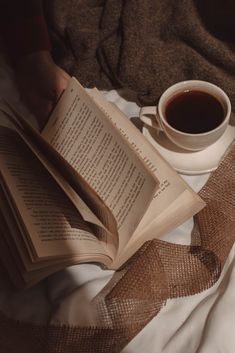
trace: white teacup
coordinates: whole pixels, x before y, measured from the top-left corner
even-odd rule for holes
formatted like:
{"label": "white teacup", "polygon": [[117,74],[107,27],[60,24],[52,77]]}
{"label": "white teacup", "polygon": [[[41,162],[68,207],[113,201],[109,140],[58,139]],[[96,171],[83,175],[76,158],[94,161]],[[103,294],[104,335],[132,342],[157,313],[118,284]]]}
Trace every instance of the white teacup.
{"label": "white teacup", "polygon": [[140,118],[144,123],[153,128],[164,132],[167,137],[176,145],[184,149],[192,151],[202,150],[215,142],[222,136],[228,125],[231,112],[231,103],[226,93],[219,87],[209,82],[197,80],[189,80],[174,84],[165,91],[162,95],[157,106],[149,106],[143,107],[140,111]]}

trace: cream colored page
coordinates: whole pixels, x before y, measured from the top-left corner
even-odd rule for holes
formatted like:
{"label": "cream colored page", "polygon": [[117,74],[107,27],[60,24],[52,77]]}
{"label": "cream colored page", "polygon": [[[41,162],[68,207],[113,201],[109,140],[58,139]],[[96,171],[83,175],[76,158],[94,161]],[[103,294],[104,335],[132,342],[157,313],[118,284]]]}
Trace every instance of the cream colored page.
{"label": "cream colored page", "polygon": [[93,101],[74,79],[72,80],[64,95],[54,111],[47,125],[42,134],[45,139],[80,173],[89,184],[99,195],[110,209],[117,221],[119,232],[122,236],[120,241],[124,243],[129,239],[146,210],[157,186],[158,182],[151,174],[148,169],[125,141],[122,135],[114,129],[113,124],[102,114]]}
{"label": "cream colored page", "polygon": [[157,216],[152,222],[150,226],[145,228],[142,232],[136,233],[127,245],[123,251],[119,253],[112,264],[112,268],[114,269],[118,268],[124,263],[140,248],[143,243],[143,238],[145,242],[146,241],[161,237],[168,232],[177,227],[192,216],[192,210],[194,210],[194,213],[199,212],[202,207],[204,206],[204,202],[199,202],[195,205],[194,195],[185,189],[169,207],[162,213]]}
{"label": "cream colored page", "polygon": [[[6,102],[2,111],[3,117],[7,117],[9,123],[13,124],[12,128],[18,132],[24,141],[37,157],[53,177],[76,207],[86,221],[91,223],[94,231],[102,240],[112,253],[113,254],[116,252],[118,239],[116,221],[108,208],[101,205],[102,203],[95,192],[88,187],[83,190],[84,202],[76,188],[77,186],[81,187],[80,183],[86,188],[87,184],[83,181],[79,174],[77,182],[73,189],[67,180],[72,175],[72,179],[76,178],[76,171],[68,172],[67,165],[63,171],[63,163],[58,163],[58,157],[52,158],[51,153],[55,154],[56,152],[42,137],[40,133],[36,130],[27,122],[23,116],[18,113],[15,107]],[[93,195],[93,201],[92,210],[88,207],[86,201],[89,205],[89,200],[91,197],[91,192]]]}
{"label": "cream colored page", "polygon": [[27,145],[33,152],[48,171],[53,177],[63,190],[69,198],[79,212],[82,216],[84,220],[95,224],[99,226],[100,227],[104,228],[103,224],[100,221],[93,213],[79,196],[65,179],[56,169],[44,156],[40,151],[35,145],[32,145],[31,141],[19,130],[17,130],[17,131],[23,140]]}
{"label": "cream colored page", "polygon": [[[136,230],[135,234],[142,232],[143,228],[148,227],[152,221],[167,209],[170,204],[175,201],[184,190],[187,189],[195,196],[195,205],[198,201],[202,205],[204,204],[198,196],[168,164],[151,144],[147,140],[141,133],[118,108],[111,103],[107,102],[95,88],[90,93],[93,98],[106,112],[109,117],[129,142],[160,181],[160,187],[156,192],[147,212]],[[194,213],[192,207],[192,214]],[[181,208],[181,205],[177,206]]]}
{"label": "cream colored page", "polygon": [[[52,265],[61,263],[61,259],[56,257],[55,260],[50,259],[49,261],[45,261],[37,263],[32,263],[29,259],[33,260],[33,256],[30,256],[31,250],[29,246],[21,239],[25,237],[21,233],[20,225],[17,222],[7,201],[7,195],[3,192],[4,186],[0,178],[0,213],[4,218],[7,225],[8,231],[3,232],[6,237],[6,241],[11,250],[13,257],[15,253],[14,247],[12,250],[12,242],[14,242],[23,264],[23,267],[29,270],[41,269]],[[24,248],[27,247],[27,251],[26,248]]]}
{"label": "cream colored page", "polygon": [[24,145],[8,131],[0,129],[0,155],[1,175],[8,190],[10,190],[13,201],[16,207],[23,216],[25,228],[30,235],[31,240],[38,257],[65,256],[71,254],[98,253],[102,253],[103,249],[100,245],[98,240],[94,237],[84,225],[77,211],[70,201],[57,185],[40,163]]}

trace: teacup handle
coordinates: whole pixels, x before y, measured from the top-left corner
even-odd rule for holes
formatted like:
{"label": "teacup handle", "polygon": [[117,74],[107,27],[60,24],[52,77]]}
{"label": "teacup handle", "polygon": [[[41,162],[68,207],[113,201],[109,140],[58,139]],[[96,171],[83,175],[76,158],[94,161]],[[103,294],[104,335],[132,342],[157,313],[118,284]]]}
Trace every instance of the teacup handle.
{"label": "teacup handle", "polygon": [[158,115],[156,106],[144,106],[146,107],[142,107],[140,110],[139,116],[141,121],[152,128],[162,131],[163,131],[160,120]]}

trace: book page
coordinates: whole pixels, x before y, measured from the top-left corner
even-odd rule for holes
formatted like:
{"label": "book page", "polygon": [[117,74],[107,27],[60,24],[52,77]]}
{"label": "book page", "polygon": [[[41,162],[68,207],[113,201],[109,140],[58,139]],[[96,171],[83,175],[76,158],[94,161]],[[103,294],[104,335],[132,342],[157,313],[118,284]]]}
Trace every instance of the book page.
{"label": "book page", "polygon": [[[160,181],[160,186],[156,192],[150,205],[147,211],[136,230],[135,234],[141,234],[145,228],[150,226],[151,222],[155,221],[158,216],[166,211],[166,209],[176,200],[186,189],[190,195],[189,198],[194,200],[194,202],[190,202],[190,208],[187,213],[187,216],[191,211],[191,215],[193,215],[206,205],[202,200],[191,188],[163,158],[159,153],[141,133],[121,111],[113,104],[104,99],[104,98],[97,89],[94,89],[89,92],[93,98],[106,113],[109,118],[116,126],[130,143],[139,155]],[[185,217],[182,211],[181,220],[185,220]],[[182,205],[178,204],[179,208],[184,206],[182,203]],[[178,219],[174,222],[178,224]]]}
{"label": "book page", "polygon": [[[19,270],[32,270],[42,268],[49,265],[55,261],[56,263],[61,261],[61,259],[57,257],[48,261],[41,262],[37,263],[33,263],[30,255],[32,252],[30,248],[30,244],[25,243],[26,238],[22,232],[23,230],[22,225],[20,226],[14,216],[14,214],[12,211],[12,207],[10,207],[8,198],[3,190],[4,190],[5,186],[0,179],[0,210],[1,224],[3,231],[1,235],[4,239],[9,249],[7,256],[10,254],[17,259],[18,263]],[[1,253],[1,260],[5,255]]]}
{"label": "book page", "polygon": [[159,183],[158,180],[150,171],[136,154],[131,146],[102,111],[98,107],[76,80],[72,79],[69,86],[56,107],[51,116],[48,123],[42,133],[42,135],[73,168],[78,171],[87,182],[97,193],[100,197],[111,210],[117,222],[119,233],[121,234],[120,247],[128,241],[139,223],[150,203],[153,195]]}
{"label": "book page", "polygon": [[155,194],[147,211],[126,247],[116,257],[112,265],[113,270],[118,268],[134,254],[145,241],[160,237],[167,232],[178,226],[198,212],[205,206],[205,203],[162,157],[158,152],[124,114],[113,104],[105,100],[98,90],[93,89],[89,92],[93,98],[105,112],[125,137],[132,145],[143,160],[155,174],[158,178],[160,182],[160,186]]}
{"label": "book page", "polygon": [[[14,284],[19,288],[32,286],[34,284],[53,273],[63,269],[68,266],[75,265],[82,262],[87,262],[87,254],[81,256],[72,255],[68,257],[54,257],[38,262],[32,262],[24,242],[20,233],[19,228],[11,210],[1,187],[0,188],[0,250],[1,260]],[[97,253],[92,255],[92,262],[102,262],[108,266],[110,263],[110,258]]]}
{"label": "book page", "polygon": [[[86,213],[88,214],[88,208],[102,224],[109,233],[113,235],[114,244],[118,243],[118,237],[117,224],[115,219],[109,208],[104,203],[95,191],[89,185],[79,173],[45,140],[37,130],[30,125],[24,117],[20,115],[18,111],[11,105],[7,102],[4,101],[4,105],[0,105],[0,110],[7,119],[9,125],[20,133],[24,140],[30,148],[37,156],[49,172],[66,193],[67,195],[79,210],[81,205],[80,199],[86,204]],[[85,204],[81,211],[83,215],[85,211]],[[92,222],[95,222],[93,218]]]}
{"label": "book page", "polygon": [[25,238],[32,260],[57,256],[82,255],[103,254],[105,251],[99,240],[93,235],[91,230],[78,211],[35,156],[22,141],[15,131],[5,128],[0,128],[0,150],[1,182],[4,186],[4,190],[19,224],[21,231]]}
{"label": "book page", "polygon": [[[26,286],[28,287],[36,283],[47,276],[68,266],[75,265],[82,262],[87,262],[87,253],[85,257],[81,256],[72,255],[68,257],[54,257],[49,259],[34,263],[31,260],[28,252],[22,239],[21,235],[19,235],[19,228],[18,228],[10,208],[6,202],[6,199],[0,187],[0,250],[1,260],[15,285],[20,288]],[[102,256],[98,253],[92,255],[92,262],[103,262],[107,265],[110,264],[110,258]]]}
{"label": "book page", "polygon": [[83,200],[75,191],[67,181],[58,171],[50,161],[46,157],[40,150],[37,145],[33,144],[31,140],[24,131],[18,126],[14,126],[14,128],[25,143],[30,149],[37,158],[43,165],[52,176],[54,179],[69,198],[76,208],[81,215],[84,221],[92,228],[93,234],[97,236],[103,244],[105,248],[109,248],[108,251],[114,255],[117,251],[118,247],[118,239],[117,235],[110,232],[105,227],[92,211],[91,211]]}

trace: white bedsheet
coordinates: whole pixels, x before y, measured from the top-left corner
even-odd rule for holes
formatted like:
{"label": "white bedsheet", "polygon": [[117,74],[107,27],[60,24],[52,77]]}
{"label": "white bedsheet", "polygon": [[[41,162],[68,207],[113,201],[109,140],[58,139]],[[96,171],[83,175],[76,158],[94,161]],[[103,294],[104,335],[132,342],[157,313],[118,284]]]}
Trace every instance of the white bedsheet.
{"label": "white bedsheet", "polygon": [[[130,353],[235,353],[235,256],[233,247],[228,258],[220,279],[213,287],[199,294],[183,298],[169,300],[158,315],[130,342],[123,352]],[[80,265],[65,269],[32,288],[19,293],[11,289],[4,280],[0,280],[0,310],[4,311],[7,315],[16,319],[41,323],[49,322],[88,325],[93,321],[92,313],[89,309],[89,302],[104,286],[112,276],[112,271],[105,271],[94,265]],[[22,111],[26,111],[20,101],[9,71],[4,64],[0,62],[0,97],[12,98]],[[125,99],[116,91],[104,92],[108,99],[114,102],[130,117],[138,116],[139,109],[136,104]],[[190,244],[190,233],[193,223],[192,218],[180,227],[165,236],[166,240],[183,244]],[[204,175],[183,177],[198,192],[208,178],[209,174]]]}

